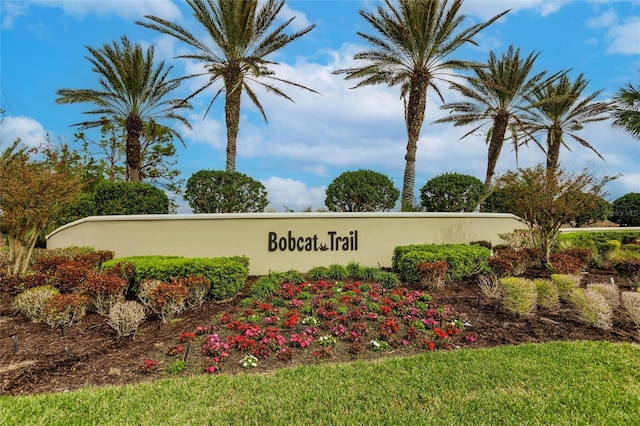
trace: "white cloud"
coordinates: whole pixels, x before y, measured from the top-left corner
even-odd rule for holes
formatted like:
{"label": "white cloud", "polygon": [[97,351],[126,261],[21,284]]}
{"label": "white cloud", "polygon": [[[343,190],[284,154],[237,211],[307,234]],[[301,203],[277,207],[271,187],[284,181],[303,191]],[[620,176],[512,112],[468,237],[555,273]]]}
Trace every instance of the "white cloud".
{"label": "white cloud", "polygon": [[19,138],[23,144],[32,147],[36,147],[46,142],[47,133],[39,122],[29,117],[19,116],[6,116],[0,125],[0,147],[5,148]]}
{"label": "white cloud", "polygon": [[137,0],[133,1],[115,0],[84,0],[80,1],[58,0],[34,0],[33,2],[43,6],[61,8],[65,14],[81,19],[88,15],[93,14],[101,16],[115,15],[127,19],[141,18],[145,15],[152,15],[169,20],[175,20],[180,19],[182,15],[179,8],[170,0]]}
{"label": "white cloud", "polygon": [[589,19],[586,24],[588,28],[607,28],[611,26],[617,22],[618,16],[615,10],[611,9],[604,12],[600,15],[596,17]]}
{"label": "white cloud", "polygon": [[279,211],[290,209],[296,211],[301,211],[306,208],[310,207],[315,210],[319,209],[324,207],[324,203],[326,186],[316,187],[309,187],[303,182],[292,179],[274,176],[260,182],[266,187],[269,203],[269,208]]}
{"label": "white cloud", "polygon": [[510,8],[510,12],[501,19],[508,19],[510,14],[514,14],[521,10],[531,9],[543,16],[547,16],[558,11],[567,2],[562,2],[555,0],[522,0],[505,2],[504,0],[473,0],[463,3],[462,10],[464,14],[476,16],[486,20]]}
{"label": "white cloud", "polygon": [[299,31],[311,25],[311,24],[304,13],[290,8],[286,3],[282,8],[278,16],[285,21],[294,18],[289,27],[295,31]]}
{"label": "white cloud", "polygon": [[631,55],[636,55],[640,54],[640,15],[626,18],[624,23],[612,27],[608,30],[605,38],[609,43],[607,53]]}
{"label": "white cloud", "polygon": [[14,28],[14,21],[20,17],[26,15],[28,10],[28,4],[25,2],[12,2],[4,1],[1,6],[2,18],[1,25],[2,29],[9,30]]}

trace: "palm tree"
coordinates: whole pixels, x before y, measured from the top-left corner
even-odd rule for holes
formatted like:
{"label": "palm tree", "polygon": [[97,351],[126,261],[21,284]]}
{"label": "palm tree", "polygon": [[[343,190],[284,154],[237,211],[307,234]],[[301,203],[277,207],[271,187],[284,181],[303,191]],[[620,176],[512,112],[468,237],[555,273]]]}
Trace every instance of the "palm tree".
{"label": "palm tree", "polygon": [[362,80],[354,87],[382,84],[390,86],[400,85],[402,98],[405,102],[405,118],[408,139],[405,158],[406,162],[403,183],[402,200],[403,210],[413,206],[415,176],[415,160],[418,140],[424,119],[428,89],[434,90],[441,100],[445,102],[438,86],[438,80],[448,81],[446,76],[449,72],[469,67],[471,62],[448,58],[458,48],[467,43],[477,45],[472,37],[509,11],[504,12],[483,23],[477,24],[463,30],[458,29],[466,16],[459,13],[463,0],[454,0],[449,7],[449,0],[399,0],[397,6],[390,0],[385,0],[386,8],[380,5],[375,12],[360,11],[360,14],[380,35],[370,35],[358,32],[374,48],[355,54],[354,59],[369,61],[365,66],[335,71],[336,74],[346,74],[346,80],[357,79]]}
{"label": "palm tree", "polygon": [[630,82],[626,86],[619,89],[614,98],[614,105],[616,109],[613,112],[614,121],[613,126],[621,128],[629,132],[635,139],[640,139],[640,86],[634,87]]}
{"label": "palm tree", "polygon": [[474,75],[466,77],[468,86],[455,82],[451,83],[453,88],[470,100],[445,104],[440,108],[450,110],[450,115],[435,121],[435,123],[453,122],[455,126],[462,126],[481,123],[461,137],[464,138],[474,133],[487,124],[491,125],[486,136],[488,152],[485,188],[489,192],[498,159],[508,131],[517,159],[518,147],[531,141],[538,142],[528,133],[524,119],[525,113],[530,104],[526,101],[533,89],[540,85],[549,84],[562,73],[557,73],[544,80],[545,71],[529,77],[535,61],[539,53],[532,52],[525,58],[520,58],[520,51],[509,46],[507,52],[497,59],[495,52],[490,52],[487,65],[473,68]]}
{"label": "palm tree", "polygon": [[177,56],[181,58],[194,59],[204,64],[205,72],[186,76],[181,79],[195,78],[205,75],[209,77],[206,83],[185,99],[190,99],[221,80],[223,84],[211,101],[204,115],[206,115],[217,97],[225,91],[225,118],[227,130],[226,171],[235,171],[236,147],[240,116],[241,96],[244,90],[251,101],[258,109],[267,123],[266,115],[256,93],[249,84],[253,82],[270,92],[294,102],[291,98],[275,85],[260,80],[266,79],[290,85],[317,93],[308,87],[276,77],[274,72],[269,66],[278,64],[267,59],[268,56],[311,31],[315,25],[309,26],[299,31],[289,35],[282,33],[294,18],[292,18],[270,30],[285,2],[272,0],[263,1],[253,0],[187,0],[188,5],[193,9],[194,16],[211,38],[217,49],[211,47],[180,25],[149,15],[144,17],[152,22],[136,22],[138,24],[172,36],[196,49],[197,53]]}
{"label": "palm tree", "polygon": [[[111,45],[105,44],[99,50],[86,46],[91,55],[86,57],[93,65],[92,71],[98,74],[100,89],[61,89],[56,92],[58,96],[56,102],[60,104],[79,103],[92,103],[97,105],[97,109],[85,112],[87,114],[97,114],[101,118],[74,124],[81,129],[100,127],[105,124],[105,115],[113,122],[123,121],[126,134],[126,148],[127,180],[140,182],[140,138],[143,133],[143,122],[150,120],[176,119],[189,128],[191,127],[187,120],[176,113],[177,109],[190,108],[188,103],[175,99],[168,99],[169,94],[179,86],[179,81],[168,79],[172,67],[165,68],[163,61],[154,66],[154,50],[151,46],[144,53],[141,44],[132,45],[126,36],[122,36],[120,46],[116,41]],[[174,129],[171,133],[181,140],[180,136]]]}
{"label": "palm tree", "polygon": [[559,158],[561,146],[569,148],[564,138],[565,133],[581,145],[592,150],[602,159],[604,159],[597,150],[584,139],[573,132],[582,130],[586,123],[606,120],[610,118],[611,104],[604,102],[594,102],[594,100],[603,90],[599,90],[585,97],[581,95],[590,81],[585,79],[581,73],[572,84],[566,74],[560,77],[556,82],[539,87],[533,92],[532,101],[535,106],[529,111],[528,124],[531,133],[542,133],[546,135],[546,150],[547,160],[546,165],[548,176],[553,176],[559,165]]}

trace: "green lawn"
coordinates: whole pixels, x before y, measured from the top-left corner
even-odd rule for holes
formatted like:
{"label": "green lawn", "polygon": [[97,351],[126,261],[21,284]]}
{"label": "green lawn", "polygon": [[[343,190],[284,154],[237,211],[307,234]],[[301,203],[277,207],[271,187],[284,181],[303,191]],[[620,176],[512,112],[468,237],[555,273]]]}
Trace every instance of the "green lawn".
{"label": "green lawn", "polygon": [[392,358],[374,362],[359,362],[297,367],[268,374],[204,375],[192,378],[174,378],[131,386],[90,389],[71,393],[16,397],[0,397],[0,424],[15,425],[82,425],[89,424],[112,425],[125,424],[140,425],[273,424],[317,425],[340,424],[412,425],[421,424],[497,424],[640,425],[640,345],[599,342],[556,342],[538,345],[530,344],[479,350],[440,351],[404,358]]}

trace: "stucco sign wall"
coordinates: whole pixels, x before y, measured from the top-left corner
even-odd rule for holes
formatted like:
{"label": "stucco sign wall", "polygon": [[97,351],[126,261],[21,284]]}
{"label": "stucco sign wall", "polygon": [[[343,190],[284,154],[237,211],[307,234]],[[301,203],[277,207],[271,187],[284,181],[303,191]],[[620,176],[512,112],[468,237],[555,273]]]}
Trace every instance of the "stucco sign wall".
{"label": "stucco sign wall", "polygon": [[85,218],[59,228],[47,236],[47,247],[86,246],[114,251],[117,257],[140,255],[176,255],[190,257],[214,257],[244,255],[250,258],[250,273],[258,275],[274,271],[296,270],[305,272],[315,266],[327,266],[334,263],[346,264],[355,261],[367,266],[390,267],[393,248],[399,245],[429,243],[468,243],[472,241],[483,240],[500,243],[499,235],[525,226],[512,214],[454,213],[256,213],[249,214],[147,215],[125,216],[101,216]]}

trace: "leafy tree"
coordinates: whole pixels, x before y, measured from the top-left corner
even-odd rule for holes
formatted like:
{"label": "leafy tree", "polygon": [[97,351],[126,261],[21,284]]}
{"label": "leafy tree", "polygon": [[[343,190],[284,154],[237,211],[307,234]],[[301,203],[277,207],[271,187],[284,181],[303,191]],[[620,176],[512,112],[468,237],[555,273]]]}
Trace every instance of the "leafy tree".
{"label": "leafy tree", "polygon": [[364,212],[387,211],[393,208],[400,194],[399,190],[395,188],[392,181],[386,175],[370,170],[347,171],[335,178],[326,190],[325,206],[331,211],[346,212]]}
{"label": "leafy tree", "polygon": [[556,82],[539,87],[534,90],[533,97],[535,108],[529,111],[528,125],[533,133],[543,133],[546,137],[547,169],[551,177],[559,166],[560,150],[562,146],[569,148],[564,138],[565,134],[569,136],[583,146],[590,149],[604,160],[597,150],[575,132],[583,129],[585,124],[610,119],[611,104],[604,102],[594,102],[594,100],[603,90],[597,91],[583,98],[583,93],[589,81],[584,79],[581,73],[576,80],[572,83],[566,75],[561,76]]}
{"label": "leafy tree", "polygon": [[[0,155],[0,222],[9,244],[9,260],[11,264],[8,271],[10,275],[24,273],[28,266],[37,240],[46,230],[52,217],[57,213],[81,191],[81,179],[64,171],[59,171],[49,165],[58,163],[55,159],[37,160],[32,157],[37,151],[18,146],[20,141],[16,141]],[[49,150],[46,155],[59,155],[55,151]]]}
{"label": "leafy tree", "polygon": [[[524,168],[517,171],[509,171],[497,179],[496,188],[510,188],[503,195],[507,197],[511,207],[511,212],[520,217],[530,230],[535,247],[541,249],[545,256],[546,261],[549,262],[551,251],[556,241],[562,226],[595,207],[598,199],[602,194],[602,188],[611,178],[605,178],[599,182],[592,175],[585,171],[579,174],[569,174],[561,169],[554,169],[552,175],[540,164],[532,168]],[[586,193],[594,197],[585,197]]]}
{"label": "leafy tree", "polygon": [[615,109],[613,113],[614,120],[613,125],[629,132],[635,139],[640,139],[640,86],[633,86],[630,82],[627,85],[619,89],[614,98],[614,103]]}
{"label": "leafy tree", "polygon": [[[100,49],[87,48],[91,55],[86,58],[93,64],[93,70],[99,77],[100,89],[61,89],[57,91],[58,97],[55,101],[60,104],[79,103],[93,103],[99,108],[85,113],[99,115],[101,119],[74,124],[82,130],[105,126],[105,116],[112,120],[123,122],[126,133],[126,142],[125,147],[127,168],[126,173],[127,180],[140,181],[141,157],[140,137],[144,134],[144,122],[151,120],[175,119],[190,127],[189,121],[177,114],[176,109],[191,108],[187,102],[168,98],[172,91],[179,87],[180,81],[168,79],[172,67],[165,68],[163,61],[154,66],[154,47],[149,47],[144,53],[141,44],[132,45],[123,35],[120,46],[116,41],[112,45],[106,44]],[[174,130],[168,129],[174,136],[181,140],[180,135]]]}
{"label": "leafy tree", "polygon": [[476,209],[485,193],[485,188],[482,182],[478,179],[472,176],[455,173],[447,173],[437,176],[429,180],[421,189],[421,204],[424,209],[429,212],[472,212]]}
{"label": "leafy tree", "polygon": [[446,80],[452,71],[463,69],[473,65],[469,62],[451,58],[452,54],[460,47],[468,43],[475,45],[474,36],[506,13],[507,11],[495,16],[486,22],[473,25],[465,29],[459,29],[465,18],[460,12],[463,0],[430,0],[426,1],[400,0],[396,3],[389,0],[385,0],[385,6],[378,6],[375,12],[361,10],[360,14],[373,28],[379,34],[375,35],[356,32],[374,48],[355,54],[354,59],[368,61],[364,66],[335,71],[338,74],[346,74],[346,80],[356,79],[360,81],[355,87],[383,84],[390,86],[400,86],[401,97],[405,102],[404,114],[408,138],[405,158],[406,162],[403,181],[402,200],[403,209],[411,207],[414,201],[415,163],[417,144],[425,114],[428,89],[432,89],[444,103],[438,83]]}
{"label": "leafy tree", "polygon": [[613,211],[609,219],[615,223],[619,224],[621,226],[640,226],[640,193],[628,193],[615,200],[612,204],[612,209]]}
{"label": "leafy tree", "polygon": [[513,213],[513,209],[511,202],[514,196],[511,192],[510,188],[506,186],[499,188],[493,187],[490,192],[481,203],[480,208],[480,212],[497,213]]}
{"label": "leafy tree", "polygon": [[169,213],[170,202],[166,194],[160,189],[150,184],[138,182],[112,182],[104,181],[97,185],[93,194],[93,202],[95,206],[95,215],[125,215],[148,214],[165,214]]}
{"label": "leafy tree", "polygon": [[[241,99],[244,90],[251,101],[258,108],[266,122],[266,115],[256,93],[249,83],[255,83],[268,91],[291,101],[292,99],[271,82],[282,83],[317,93],[313,90],[300,84],[276,77],[275,72],[270,66],[278,64],[266,58],[314,29],[313,25],[289,35],[283,32],[295,18],[293,17],[271,29],[286,2],[271,0],[262,1],[254,0],[185,0],[193,11],[195,19],[200,23],[217,48],[216,52],[198,37],[194,36],[188,29],[155,16],[144,16],[149,22],[135,22],[140,25],[172,36],[194,48],[196,53],[177,56],[181,58],[194,59],[202,62],[209,77],[206,83],[189,96],[188,100],[222,80],[222,86],[210,102],[208,110],[219,95],[225,91],[225,118],[227,130],[227,148],[226,171],[235,171],[236,145],[239,128]],[[199,78],[203,73],[196,73],[181,79]]]}
{"label": "leafy tree", "polygon": [[194,213],[232,213],[263,212],[268,203],[266,190],[263,184],[242,173],[229,171],[202,170],[195,173],[188,179],[184,196]]}
{"label": "leafy tree", "polygon": [[537,142],[528,132],[524,118],[526,109],[530,106],[528,99],[533,89],[540,85],[545,85],[557,78],[561,73],[555,74],[544,80],[545,71],[530,76],[535,61],[540,53],[531,52],[526,58],[521,58],[519,50],[509,46],[508,50],[499,59],[493,51],[489,55],[487,66],[473,68],[474,75],[465,77],[468,85],[452,82],[452,87],[469,100],[446,104],[440,108],[450,110],[450,115],[435,121],[437,123],[453,122],[455,126],[475,125],[473,129],[464,135],[463,138],[475,133],[487,124],[491,126],[485,137],[488,147],[487,169],[485,180],[486,191],[490,190],[496,165],[507,134],[513,146],[517,157],[519,145],[532,141]]}
{"label": "leafy tree", "polygon": [[599,196],[592,194],[586,193],[581,195],[585,198],[581,201],[579,194],[577,202],[581,205],[587,206],[583,212],[578,214],[567,222],[569,225],[576,228],[594,224],[599,221],[603,221],[608,219],[612,212],[612,204],[605,199]]}

